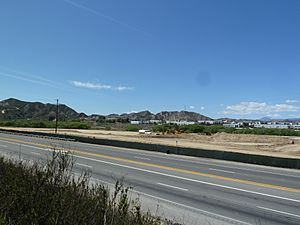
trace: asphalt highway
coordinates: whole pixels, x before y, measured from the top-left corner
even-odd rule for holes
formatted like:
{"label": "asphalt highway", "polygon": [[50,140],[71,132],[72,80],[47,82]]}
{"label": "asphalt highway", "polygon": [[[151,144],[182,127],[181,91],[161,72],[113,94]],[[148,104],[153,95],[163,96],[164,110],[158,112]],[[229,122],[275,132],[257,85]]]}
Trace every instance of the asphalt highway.
{"label": "asphalt highway", "polygon": [[144,210],[148,210],[157,215],[172,219],[184,224],[260,224],[300,224],[300,171],[296,170],[261,166],[225,161],[174,155],[169,155],[161,153],[124,148],[88,144],[70,141],[19,135],[0,133],[0,152],[6,156],[17,157],[26,160],[45,161],[53,150],[60,151],[71,151],[76,161],[74,169],[77,174],[84,170],[91,171],[93,180],[106,183],[112,187],[117,180],[123,179],[125,184],[133,187],[132,198],[139,197]]}

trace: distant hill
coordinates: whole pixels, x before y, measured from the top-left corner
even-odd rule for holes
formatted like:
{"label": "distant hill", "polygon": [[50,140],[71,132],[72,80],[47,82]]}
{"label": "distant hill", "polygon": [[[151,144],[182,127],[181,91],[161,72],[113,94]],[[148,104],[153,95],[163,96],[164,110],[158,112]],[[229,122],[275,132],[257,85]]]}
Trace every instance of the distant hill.
{"label": "distant hill", "polygon": [[262,117],[264,118],[260,118],[259,120],[265,122],[272,121],[272,118],[270,117]]}
{"label": "distant hill", "polygon": [[300,119],[300,118],[289,118],[285,120],[290,121],[298,121],[299,123]]}
{"label": "distant hill", "polygon": [[175,111],[167,112],[169,111],[164,111],[155,115],[155,118],[161,120],[167,120],[172,121],[176,120],[187,121],[193,121],[208,120],[212,120],[212,119],[208,117],[201,114],[195,112],[181,111]]}
{"label": "distant hill", "polygon": [[155,115],[152,113],[148,111],[140,111],[142,112],[130,113],[125,113],[120,115],[121,118],[125,119],[129,119],[130,121],[135,120],[150,120],[155,119]]}
{"label": "distant hill", "polygon": [[[6,100],[0,101],[0,120],[28,119],[54,120],[56,116],[56,104],[46,104],[38,102],[27,102],[12,98]],[[71,108],[63,104],[59,104],[59,119],[76,119],[82,117],[86,117],[85,113],[78,113]]]}
{"label": "distant hill", "polygon": [[[188,121],[211,120],[211,118],[205,116],[198,113],[185,111],[170,111],[172,112],[165,111],[155,114],[154,114],[149,111],[144,111],[132,113],[125,113],[120,115],[116,114],[111,114],[106,116],[94,114],[89,116],[83,113],[78,113],[73,109],[63,104],[59,104],[59,119],[71,119],[86,118],[92,120],[96,120],[97,118],[118,119],[118,118],[128,120],[130,121],[135,120],[141,120],[145,121],[152,120],[174,121],[175,120],[184,121],[184,120]],[[56,104],[46,104],[38,102],[28,102],[19,100],[17,99],[11,98],[6,100],[0,101],[0,120],[30,119],[55,120],[56,114]]]}
{"label": "distant hill", "polygon": [[135,120],[159,120],[168,121],[166,120],[173,121],[177,120],[182,121],[191,121],[208,120],[212,120],[209,117],[202,115],[198,113],[185,111],[165,111],[155,114],[152,113],[148,111],[143,111],[135,113],[121,114],[120,117],[124,119]]}

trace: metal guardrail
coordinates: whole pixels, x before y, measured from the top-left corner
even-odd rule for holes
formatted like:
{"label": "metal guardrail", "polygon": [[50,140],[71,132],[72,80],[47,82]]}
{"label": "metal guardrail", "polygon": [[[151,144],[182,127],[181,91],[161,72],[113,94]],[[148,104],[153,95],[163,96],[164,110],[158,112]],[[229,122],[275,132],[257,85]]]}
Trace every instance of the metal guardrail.
{"label": "metal guardrail", "polygon": [[0,133],[15,135],[25,136],[30,137],[46,139],[56,140],[63,141],[68,141],[75,142],[76,140],[76,139],[68,137],[62,137],[62,135],[58,134],[51,134],[39,132],[22,131],[16,130],[10,130],[0,129]]}

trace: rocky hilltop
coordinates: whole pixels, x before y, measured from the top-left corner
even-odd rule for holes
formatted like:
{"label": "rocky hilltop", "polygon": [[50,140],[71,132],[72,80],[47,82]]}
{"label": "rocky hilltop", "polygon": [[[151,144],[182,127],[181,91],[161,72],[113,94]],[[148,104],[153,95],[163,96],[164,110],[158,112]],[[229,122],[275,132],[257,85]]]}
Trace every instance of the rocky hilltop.
{"label": "rocky hilltop", "polygon": [[131,120],[129,121],[136,120],[143,120],[143,121],[147,120],[151,120],[155,119],[155,114],[154,114],[149,111],[140,111],[142,112],[130,113],[125,113],[120,115],[121,118]]}
{"label": "rocky hilltop", "polygon": [[152,113],[148,111],[143,111],[141,112],[125,114],[120,114],[122,115],[118,116],[124,119],[135,120],[144,120],[142,121],[149,120],[153,120],[172,121],[196,121],[194,122],[201,120],[212,120],[209,117],[202,115],[198,113],[185,111],[165,111],[155,114]]}
{"label": "rocky hilltop", "polygon": [[212,120],[212,119],[208,117],[198,113],[185,111],[174,111],[170,112],[166,111],[164,111],[157,114],[155,115],[156,119],[163,120],[167,120],[172,121],[176,120],[187,121],[195,121],[195,122],[203,120]]}
{"label": "rocky hilltop", "polygon": [[[56,110],[57,106],[54,104],[46,104],[38,102],[27,102],[12,98],[6,100],[0,101],[0,120],[4,120],[27,119],[31,119],[54,120],[56,117]],[[74,119],[86,116],[86,115],[81,113],[77,113],[76,111],[69,107],[63,104],[59,104],[59,119]]]}

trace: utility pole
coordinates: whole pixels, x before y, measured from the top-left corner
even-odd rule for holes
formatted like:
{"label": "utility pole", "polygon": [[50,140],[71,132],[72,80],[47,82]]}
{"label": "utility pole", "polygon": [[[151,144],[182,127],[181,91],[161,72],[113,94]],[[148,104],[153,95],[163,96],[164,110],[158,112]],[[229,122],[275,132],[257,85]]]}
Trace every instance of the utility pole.
{"label": "utility pole", "polygon": [[58,100],[57,98],[56,111],[56,118],[55,131],[56,135],[57,133],[58,125],[58,121],[59,109],[59,105]]}

